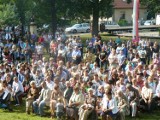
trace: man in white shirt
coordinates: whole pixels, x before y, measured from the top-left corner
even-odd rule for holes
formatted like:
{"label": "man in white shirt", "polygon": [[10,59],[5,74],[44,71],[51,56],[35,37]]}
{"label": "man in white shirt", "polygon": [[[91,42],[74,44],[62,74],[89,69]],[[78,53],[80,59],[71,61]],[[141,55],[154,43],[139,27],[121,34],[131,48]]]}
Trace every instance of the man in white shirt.
{"label": "man in white shirt", "polygon": [[72,53],[72,55],[73,63],[78,64],[81,62],[81,52],[78,48],[77,46],[76,46]]}
{"label": "man in white shirt", "polygon": [[24,93],[24,89],[22,84],[19,80],[18,82],[18,78],[16,77],[13,78],[14,82],[13,80],[12,91],[12,93],[15,99],[16,103],[16,105],[15,106],[21,105],[20,104],[20,100],[19,96],[23,94]]}

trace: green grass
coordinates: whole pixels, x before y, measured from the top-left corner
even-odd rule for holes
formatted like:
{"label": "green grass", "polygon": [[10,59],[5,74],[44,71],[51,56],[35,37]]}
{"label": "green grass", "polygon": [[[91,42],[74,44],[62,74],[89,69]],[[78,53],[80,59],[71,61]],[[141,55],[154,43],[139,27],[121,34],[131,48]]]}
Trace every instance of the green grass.
{"label": "green grass", "polygon": [[[29,115],[28,116],[25,112],[25,105],[24,102],[22,106],[15,106],[17,107],[13,106],[12,109],[13,107],[13,112],[9,112],[8,110],[4,110],[0,109],[0,120],[50,120],[50,115],[48,114],[50,114],[48,110],[47,111],[47,117],[40,117],[33,114]],[[160,110],[155,110],[157,111],[153,111],[155,112],[151,114],[150,112],[150,114],[144,113],[140,113],[138,118],[135,119],[138,120],[160,120]],[[131,120],[131,117],[126,117],[126,120]],[[56,119],[57,118],[53,119],[56,120]]]}

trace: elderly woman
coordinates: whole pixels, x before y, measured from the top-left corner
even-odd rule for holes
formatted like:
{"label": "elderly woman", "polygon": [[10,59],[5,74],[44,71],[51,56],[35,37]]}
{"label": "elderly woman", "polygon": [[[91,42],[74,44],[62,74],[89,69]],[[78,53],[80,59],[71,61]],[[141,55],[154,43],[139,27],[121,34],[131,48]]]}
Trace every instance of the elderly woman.
{"label": "elderly woman", "polygon": [[96,100],[97,102],[96,98],[97,97],[93,95],[93,90],[94,89],[90,88],[88,90],[88,95],[86,96],[84,104],[80,107],[79,112],[79,120],[87,120],[90,113],[94,110],[96,106]]}
{"label": "elderly woman", "polygon": [[29,114],[30,114],[30,108],[33,102],[34,101],[38,98],[39,94],[38,87],[37,89],[36,85],[34,81],[31,81],[30,84],[31,88],[29,90],[26,100],[26,113]]}
{"label": "elderly woman", "polygon": [[84,100],[84,95],[80,92],[78,87],[76,85],[74,88],[74,91],[69,101],[69,104],[67,108],[66,109],[67,118],[68,116],[71,120],[72,119],[78,120],[78,110],[82,104]]}
{"label": "elderly woman", "polygon": [[55,84],[51,94],[50,105],[51,114],[51,118],[53,118],[55,113],[55,108],[57,101],[58,97],[59,98],[63,99],[63,103],[65,104],[65,100],[64,99],[63,94],[59,88],[60,87],[56,84]]}
{"label": "elderly woman", "polygon": [[119,90],[117,93],[118,109],[119,109],[120,117],[121,120],[125,120],[125,115],[129,115],[130,113],[129,106],[129,102],[127,98],[123,93],[123,92]]}

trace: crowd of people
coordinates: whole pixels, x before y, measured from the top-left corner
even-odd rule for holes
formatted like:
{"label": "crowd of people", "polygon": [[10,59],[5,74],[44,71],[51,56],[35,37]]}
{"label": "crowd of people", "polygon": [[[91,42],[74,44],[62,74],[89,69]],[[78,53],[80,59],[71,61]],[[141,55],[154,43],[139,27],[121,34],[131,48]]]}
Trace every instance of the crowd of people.
{"label": "crowd of people", "polygon": [[65,115],[68,119],[83,120],[97,120],[99,115],[103,120],[110,119],[117,120],[115,119],[125,120],[125,116],[130,116],[134,118],[137,116],[139,110],[151,113],[160,105],[160,68],[159,47],[159,43],[148,40],[141,39],[135,43],[130,40],[123,42],[119,36],[116,40],[109,39],[108,41],[103,41],[100,36],[93,36],[84,42],[83,43],[80,36],[72,36],[66,37],[64,33],[59,34],[53,39],[53,34],[42,33],[39,37],[34,34],[27,33],[23,38],[18,35],[6,32],[6,37],[1,37],[0,46],[0,108],[5,108],[11,110],[15,108],[10,106],[13,102],[17,106],[21,106],[24,99],[26,103],[26,113],[29,114],[32,112],[37,115],[46,116],[45,109],[48,105],[51,114],[51,118],[57,117],[58,119],[62,119]]}

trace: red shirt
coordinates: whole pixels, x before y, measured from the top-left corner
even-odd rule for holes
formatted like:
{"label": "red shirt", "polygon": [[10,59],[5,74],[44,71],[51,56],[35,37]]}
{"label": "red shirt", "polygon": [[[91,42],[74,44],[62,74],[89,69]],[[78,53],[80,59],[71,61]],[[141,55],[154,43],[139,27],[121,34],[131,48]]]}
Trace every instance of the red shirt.
{"label": "red shirt", "polygon": [[40,43],[44,42],[44,39],[41,35],[38,40],[39,44]]}

